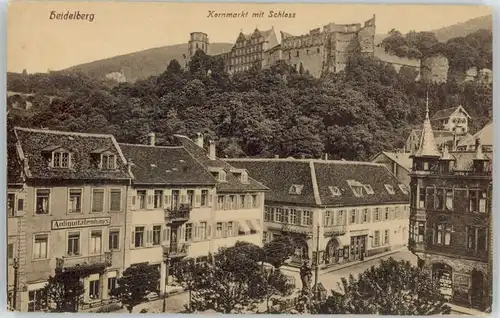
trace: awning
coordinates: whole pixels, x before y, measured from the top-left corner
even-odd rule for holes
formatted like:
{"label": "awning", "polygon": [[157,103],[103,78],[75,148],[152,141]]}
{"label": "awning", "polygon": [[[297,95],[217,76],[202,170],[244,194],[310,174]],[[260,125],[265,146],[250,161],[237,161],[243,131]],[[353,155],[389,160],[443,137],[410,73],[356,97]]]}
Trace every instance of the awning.
{"label": "awning", "polygon": [[336,237],[339,243],[339,246],[350,246],[350,237],[349,237],[345,235],[341,236],[338,236]]}
{"label": "awning", "polygon": [[252,220],[246,220],[246,222],[250,228],[257,232],[261,231],[261,227],[258,220],[250,219]]}
{"label": "awning", "polygon": [[238,222],[239,230],[240,231],[245,233],[246,234],[250,234],[251,231],[247,223],[248,222],[243,221],[239,221],[241,222]]}
{"label": "awning", "polygon": [[40,283],[29,284],[27,288],[29,292],[30,291],[37,290],[44,288],[47,284],[47,282],[38,282]]}

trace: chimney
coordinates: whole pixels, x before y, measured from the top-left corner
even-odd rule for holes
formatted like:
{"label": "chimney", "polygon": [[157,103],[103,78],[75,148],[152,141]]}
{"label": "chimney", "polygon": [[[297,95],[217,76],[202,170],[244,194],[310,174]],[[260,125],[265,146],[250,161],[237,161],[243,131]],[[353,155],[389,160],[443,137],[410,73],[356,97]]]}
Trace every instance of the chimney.
{"label": "chimney", "polygon": [[210,160],[215,160],[216,158],[216,153],[215,142],[212,140],[210,140],[209,143],[209,156]]}
{"label": "chimney", "polygon": [[156,138],[155,134],[156,133],[152,132],[148,134],[149,141],[149,145],[151,146],[155,146]]}
{"label": "chimney", "polygon": [[328,160],[328,153],[325,153],[325,160]]}
{"label": "chimney", "polygon": [[204,147],[204,143],[203,134],[199,132],[198,131],[197,136],[195,142],[200,148],[203,148]]}

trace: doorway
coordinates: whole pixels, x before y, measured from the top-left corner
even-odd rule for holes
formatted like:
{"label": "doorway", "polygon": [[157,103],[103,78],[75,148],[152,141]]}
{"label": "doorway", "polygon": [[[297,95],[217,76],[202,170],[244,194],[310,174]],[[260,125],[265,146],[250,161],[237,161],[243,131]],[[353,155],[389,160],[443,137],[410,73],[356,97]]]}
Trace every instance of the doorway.
{"label": "doorway", "polygon": [[484,304],[485,293],[484,292],[485,288],[484,287],[484,276],[482,272],[474,269],[471,275],[471,283],[470,294],[471,306],[476,309],[483,310]]}
{"label": "doorway", "polygon": [[364,236],[355,236],[351,237],[351,261],[362,260],[363,260],[366,255],[366,235],[362,235]]}

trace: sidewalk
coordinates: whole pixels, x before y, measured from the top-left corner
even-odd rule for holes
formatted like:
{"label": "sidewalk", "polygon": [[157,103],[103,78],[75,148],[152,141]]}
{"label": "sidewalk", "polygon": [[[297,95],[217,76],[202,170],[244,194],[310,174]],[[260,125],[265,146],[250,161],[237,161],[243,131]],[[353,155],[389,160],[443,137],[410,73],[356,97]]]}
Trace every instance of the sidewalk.
{"label": "sidewalk", "polygon": [[478,310],[476,309],[464,307],[456,305],[450,303],[448,304],[451,308],[452,312],[456,312],[463,315],[480,316],[488,316],[492,315]]}

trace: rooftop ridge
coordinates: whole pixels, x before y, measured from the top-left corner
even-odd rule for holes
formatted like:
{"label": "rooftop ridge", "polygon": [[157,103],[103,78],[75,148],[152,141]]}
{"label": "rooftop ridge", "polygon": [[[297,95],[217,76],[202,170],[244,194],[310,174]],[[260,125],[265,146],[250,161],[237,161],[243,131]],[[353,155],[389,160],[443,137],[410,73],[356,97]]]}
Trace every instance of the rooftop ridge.
{"label": "rooftop ridge", "polygon": [[67,131],[55,130],[50,130],[40,129],[21,127],[14,127],[14,130],[30,132],[41,133],[53,134],[62,135],[69,135],[87,137],[91,137],[110,138],[114,138],[114,136],[110,134],[94,133],[71,132]]}
{"label": "rooftop ridge", "polygon": [[182,146],[161,146],[153,145],[155,146],[144,144],[140,144],[126,143],[122,143],[118,142],[118,145],[129,146],[147,147],[151,148],[168,149],[184,149],[184,147]]}
{"label": "rooftop ridge", "polygon": [[313,163],[318,163],[341,164],[354,164],[372,166],[384,166],[384,164],[371,162],[361,161],[334,160],[314,159],[300,159],[278,158],[225,158],[220,160],[231,162],[242,161],[263,161],[290,162]]}

